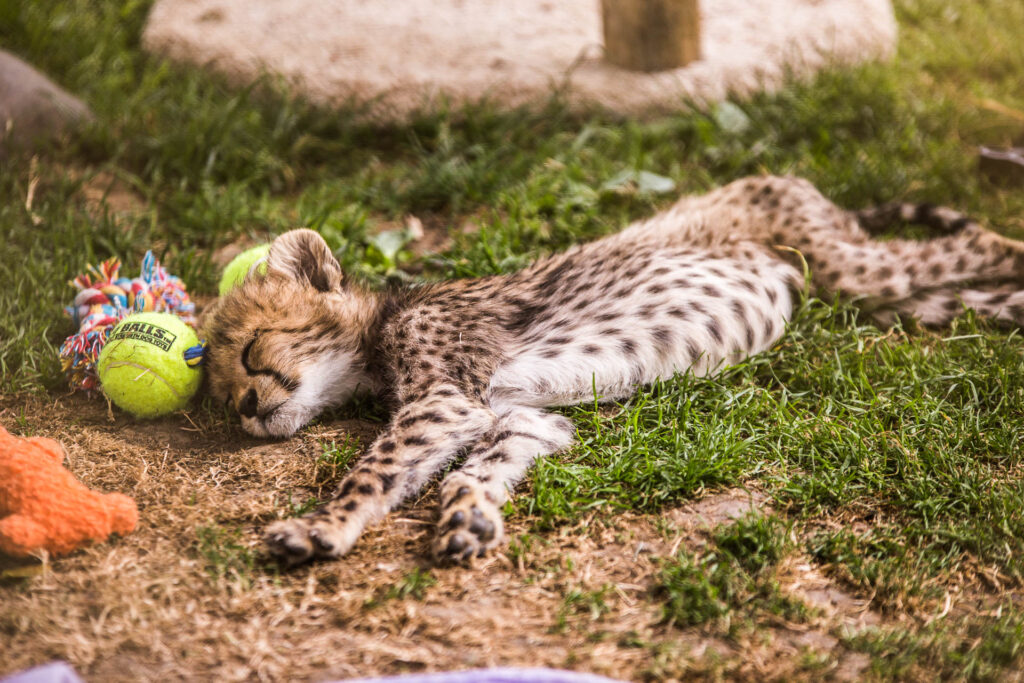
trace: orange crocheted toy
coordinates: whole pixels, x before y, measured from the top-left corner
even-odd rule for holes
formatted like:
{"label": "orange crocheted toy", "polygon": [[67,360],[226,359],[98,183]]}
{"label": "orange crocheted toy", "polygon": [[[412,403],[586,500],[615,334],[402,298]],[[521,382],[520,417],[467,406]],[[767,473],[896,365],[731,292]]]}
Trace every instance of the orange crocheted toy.
{"label": "orange crocheted toy", "polygon": [[138,518],[135,502],[127,496],[117,493],[103,494],[89,490],[61,465],[64,457],[62,446],[52,439],[36,437],[15,437],[0,426],[0,552],[16,556],[28,556],[43,548],[53,555],[67,554],[91,542],[105,540],[111,533],[126,534],[135,528]]}

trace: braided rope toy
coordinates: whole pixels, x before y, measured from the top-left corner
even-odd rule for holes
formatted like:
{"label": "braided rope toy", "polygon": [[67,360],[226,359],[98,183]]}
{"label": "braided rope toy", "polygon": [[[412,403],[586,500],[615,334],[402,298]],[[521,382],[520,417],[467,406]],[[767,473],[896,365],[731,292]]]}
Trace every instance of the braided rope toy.
{"label": "braided rope toy", "polygon": [[[60,350],[62,368],[72,391],[83,390],[91,392],[99,386],[96,362],[110,332],[115,325],[130,314],[144,312],[165,312],[175,314],[191,327],[196,327],[195,308],[181,279],[168,273],[158,262],[151,251],[147,251],[143,259],[139,276],[133,279],[118,276],[122,264],[118,258],[111,258],[96,266],[88,266],[87,271],[68,282],[78,290],[72,305],[65,307],[65,312],[79,330],[65,339]],[[202,364],[205,341],[185,351],[185,360],[190,366]]]}

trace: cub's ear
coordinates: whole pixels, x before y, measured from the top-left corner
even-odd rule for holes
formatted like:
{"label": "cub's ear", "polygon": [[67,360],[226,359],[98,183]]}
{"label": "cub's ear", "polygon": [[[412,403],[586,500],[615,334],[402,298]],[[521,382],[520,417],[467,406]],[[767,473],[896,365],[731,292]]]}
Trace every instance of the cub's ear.
{"label": "cub's ear", "polygon": [[273,241],[267,257],[267,265],[269,269],[279,272],[299,282],[307,282],[322,293],[340,288],[343,281],[343,273],[327,244],[317,232],[307,229],[298,229],[282,234]]}

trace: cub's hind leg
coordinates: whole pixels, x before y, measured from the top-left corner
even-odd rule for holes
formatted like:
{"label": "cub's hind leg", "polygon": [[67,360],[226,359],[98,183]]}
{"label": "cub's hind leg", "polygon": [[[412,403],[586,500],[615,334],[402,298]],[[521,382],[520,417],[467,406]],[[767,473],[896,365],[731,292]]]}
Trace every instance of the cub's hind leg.
{"label": "cub's hind leg", "polygon": [[[813,243],[808,251],[814,279],[819,288],[848,295],[866,297],[865,309],[883,322],[892,322],[892,313],[903,319],[914,319],[926,326],[946,326],[967,307],[984,316],[1017,325],[1024,323],[1021,302],[1024,286],[1024,243],[1006,238],[951,210],[940,207],[927,207],[928,220],[919,220],[950,234],[924,241],[900,239],[884,241],[869,238],[831,244],[832,261],[828,261],[828,244]],[[911,213],[908,205],[901,205],[899,217],[905,218]],[[915,222],[923,212],[918,209],[914,215]],[[891,208],[885,212],[893,214],[897,209]]]}
{"label": "cub's hind leg", "polygon": [[1001,236],[971,221],[957,233],[922,241],[899,239],[884,241],[846,231],[808,230],[802,244],[798,246],[810,266],[813,282],[820,289],[864,298],[864,307],[869,310],[884,308],[935,289],[957,289],[975,283],[1024,282],[1024,244]]}
{"label": "cub's hind leg", "polygon": [[541,409],[516,406],[502,412],[496,427],[482,438],[470,451],[463,466],[449,475],[440,486],[440,506],[438,523],[431,550],[437,561],[456,561],[483,554],[503,541],[503,523],[501,509],[511,490],[523,477],[536,458],[558,451],[570,443],[573,432],[572,424],[562,416],[545,412]]}

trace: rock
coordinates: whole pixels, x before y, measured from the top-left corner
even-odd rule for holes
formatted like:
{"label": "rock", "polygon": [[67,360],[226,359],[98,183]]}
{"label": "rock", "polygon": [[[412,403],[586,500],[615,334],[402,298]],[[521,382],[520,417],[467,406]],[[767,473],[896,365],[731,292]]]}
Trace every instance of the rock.
{"label": "rock", "polygon": [[66,92],[24,61],[0,49],[0,156],[13,149],[29,150],[51,142],[85,122],[93,120],[93,114],[82,101]]}

